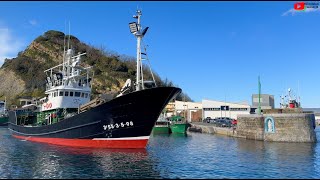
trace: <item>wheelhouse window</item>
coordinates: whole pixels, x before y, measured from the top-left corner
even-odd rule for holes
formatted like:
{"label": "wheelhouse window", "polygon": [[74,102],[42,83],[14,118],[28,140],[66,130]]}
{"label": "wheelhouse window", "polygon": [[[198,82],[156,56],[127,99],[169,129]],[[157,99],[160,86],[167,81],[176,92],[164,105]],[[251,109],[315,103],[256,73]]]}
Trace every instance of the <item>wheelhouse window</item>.
{"label": "wheelhouse window", "polygon": [[75,92],[75,97],[80,97],[80,92]]}
{"label": "wheelhouse window", "polygon": [[81,93],[81,97],[83,98],[84,97],[84,93]]}
{"label": "wheelhouse window", "polygon": [[63,96],[63,91],[59,91],[59,96]]}
{"label": "wheelhouse window", "polygon": [[54,97],[58,96],[57,95],[57,92],[54,92]]}
{"label": "wheelhouse window", "polygon": [[65,91],[65,96],[69,96],[69,91]]}
{"label": "wheelhouse window", "polygon": [[85,93],[85,98],[88,98],[88,93]]}
{"label": "wheelhouse window", "polygon": [[72,91],[70,91],[70,96],[73,96],[74,92]]}

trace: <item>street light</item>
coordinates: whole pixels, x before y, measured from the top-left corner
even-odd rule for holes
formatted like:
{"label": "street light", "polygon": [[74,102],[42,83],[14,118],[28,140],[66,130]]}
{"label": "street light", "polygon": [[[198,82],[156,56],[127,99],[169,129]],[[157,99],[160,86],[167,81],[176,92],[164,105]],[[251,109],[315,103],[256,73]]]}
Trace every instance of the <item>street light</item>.
{"label": "street light", "polygon": [[136,34],[134,33],[138,32],[138,28],[136,22],[132,22],[130,23],[129,24],[130,31],[132,34]]}

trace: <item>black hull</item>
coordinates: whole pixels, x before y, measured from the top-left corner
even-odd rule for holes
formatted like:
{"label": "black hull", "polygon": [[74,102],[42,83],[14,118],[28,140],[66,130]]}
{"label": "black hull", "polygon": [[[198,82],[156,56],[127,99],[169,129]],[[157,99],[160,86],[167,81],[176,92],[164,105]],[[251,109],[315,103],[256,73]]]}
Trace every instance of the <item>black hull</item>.
{"label": "black hull", "polygon": [[130,93],[116,98],[82,113],[66,119],[54,124],[36,127],[31,127],[16,125],[16,116],[14,111],[9,111],[9,123],[8,127],[14,136],[21,138],[22,137],[44,138],[81,139],[106,139],[144,137],[149,137],[155,123],[161,112],[171,99],[181,92],[181,88],[167,87],[158,87]]}

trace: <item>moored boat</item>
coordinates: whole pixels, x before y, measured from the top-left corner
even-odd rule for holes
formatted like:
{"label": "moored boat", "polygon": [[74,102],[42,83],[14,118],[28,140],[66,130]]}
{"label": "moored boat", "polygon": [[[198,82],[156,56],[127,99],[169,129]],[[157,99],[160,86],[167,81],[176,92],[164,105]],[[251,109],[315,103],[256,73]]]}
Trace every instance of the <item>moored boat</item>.
{"label": "moored boat", "polygon": [[6,108],[6,104],[5,102],[7,101],[0,101],[0,126],[7,126],[8,124],[8,120],[9,120]]}
{"label": "moored boat", "polygon": [[156,122],[154,127],[153,128],[152,132],[154,133],[152,134],[169,134],[171,133],[170,126],[170,121],[162,114],[161,114]]}
{"label": "moored boat", "polygon": [[174,116],[170,118],[170,128],[172,133],[185,134],[187,133],[187,130],[190,125],[190,124],[186,122],[185,118],[180,116]]}
{"label": "moored boat", "polygon": [[141,11],[138,10],[134,18],[136,18],[138,23],[130,23],[130,29],[137,39],[137,65],[136,82],[132,84],[131,79],[128,79],[118,95],[114,98],[110,96],[102,95],[90,101],[91,91],[91,82],[93,75],[91,72],[92,67],[86,67],[81,64],[81,57],[86,53],[75,54],[73,50],[68,48],[63,55],[63,63],[44,71],[47,75],[45,97],[39,100],[39,104],[32,105],[20,109],[9,111],[9,129],[14,137],[21,139],[37,142],[47,143],[66,146],[85,147],[114,148],[145,148],[156,121],[162,111],[169,101],[181,92],[181,88],[171,87],[157,87],[154,79],[151,85],[144,81],[142,69],[142,61],[140,43],[148,28],[141,29],[140,21]]}

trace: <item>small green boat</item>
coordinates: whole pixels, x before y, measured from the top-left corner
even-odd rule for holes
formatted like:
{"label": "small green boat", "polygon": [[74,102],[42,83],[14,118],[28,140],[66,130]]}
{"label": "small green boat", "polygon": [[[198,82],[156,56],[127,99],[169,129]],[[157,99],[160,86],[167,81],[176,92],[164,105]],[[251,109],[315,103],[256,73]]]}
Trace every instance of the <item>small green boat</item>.
{"label": "small green boat", "polygon": [[154,127],[153,128],[152,133],[155,134],[169,134],[171,133],[169,125],[170,125],[170,122],[166,119],[164,115],[161,114],[156,122]]}
{"label": "small green boat", "polygon": [[183,118],[185,117],[178,116],[174,116],[170,118],[171,122],[170,125],[171,132],[174,133],[186,134],[187,130],[189,126],[189,122],[188,124],[185,119]]}

